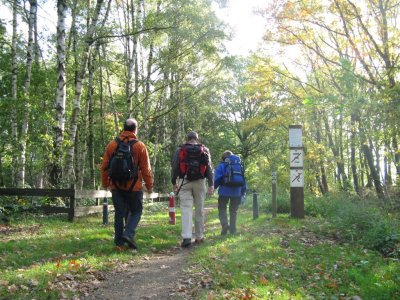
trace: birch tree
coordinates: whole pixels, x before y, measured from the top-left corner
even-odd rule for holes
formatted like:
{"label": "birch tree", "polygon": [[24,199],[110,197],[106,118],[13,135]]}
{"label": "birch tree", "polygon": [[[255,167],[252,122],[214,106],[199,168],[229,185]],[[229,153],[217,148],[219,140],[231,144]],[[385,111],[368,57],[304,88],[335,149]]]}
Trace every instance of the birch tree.
{"label": "birch tree", "polygon": [[81,59],[75,85],[75,90],[73,102],[73,107],[69,130],[69,143],[70,145],[67,150],[66,167],[67,181],[71,183],[75,181],[74,162],[76,137],[79,118],[80,115],[81,99],[83,84],[84,77],[86,72],[89,55],[94,40],[94,36],[99,17],[103,2],[103,0],[97,0],[93,15],[85,37],[85,44],[81,58]]}
{"label": "birch tree", "polygon": [[66,17],[67,5],[66,0],[57,0],[57,17],[58,15],[57,27],[57,85],[55,101],[55,115],[56,125],[54,128],[54,138],[53,161],[51,176],[51,183],[56,186],[60,183],[62,175],[62,159],[65,124],[66,120],[65,118],[66,96],[66,71],[65,64],[66,50],[65,46],[66,32]]}
{"label": "birch tree", "polygon": [[[18,73],[17,64],[17,30],[18,22],[17,18],[18,0],[13,0],[12,11],[13,16],[12,23],[12,34],[11,57],[11,98],[13,102],[11,110],[11,128],[13,144],[16,145],[18,144],[18,131],[17,114],[16,105],[18,100],[17,97],[17,77]],[[17,148],[18,147],[14,146],[13,162],[12,167],[12,184],[14,185],[16,182],[17,160]]]}
{"label": "birch tree", "polygon": [[16,182],[18,187],[24,187],[25,185],[26,151],[28,135],[30,112],[31,107],[30,106],[29,92],[31,79],[32,68],[33,46],[33,37],[34,23],[36,14],[37,6],[36,0],[30,0],[30,8],[28,16],[28,40],[26,56],[25,72],[24,81],[22,92],[21,130],[19,137],[19,155],[17,167]]}

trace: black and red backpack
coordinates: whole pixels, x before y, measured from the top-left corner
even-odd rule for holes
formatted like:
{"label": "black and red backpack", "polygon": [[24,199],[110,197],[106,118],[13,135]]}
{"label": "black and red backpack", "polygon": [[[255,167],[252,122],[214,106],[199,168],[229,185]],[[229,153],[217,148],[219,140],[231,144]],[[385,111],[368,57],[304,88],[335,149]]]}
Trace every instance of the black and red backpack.
{"label": "black and red backpack", "polygon": [[209,163],[209,158],[207,153],[203,144],[185,144],[180,146],[179,155],[179,167],[180,171],[179,177],[183,179],[186,175],[186,179],[190,181],[200,179],[205,177],[206,168]]}

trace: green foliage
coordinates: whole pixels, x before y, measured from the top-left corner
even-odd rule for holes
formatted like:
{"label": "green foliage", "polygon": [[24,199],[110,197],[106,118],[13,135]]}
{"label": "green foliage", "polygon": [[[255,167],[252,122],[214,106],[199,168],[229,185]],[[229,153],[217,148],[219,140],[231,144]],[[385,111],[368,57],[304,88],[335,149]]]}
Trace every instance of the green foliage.
{"label": "green foliage", "polygon": [[[319,226],[323,226],[324,220],[312,218],[301,220],[288,219],[282,216],[272,219],[264,215],[255,220],[252,219],[251,211],[241,208],[239,212],[239,235],[218,236],[208,239],[209,246],[196,249],[195,256],[191,259],[191,263],[202,281],[211,283],[209,290],[202,293],[199,299],[331,299],[343,297],[350,298],[357,295],[363,299],[390,299],[398,297],[400,293],[399,287],[400,279],[396,273],[400,270],[397,262],[383,258],[376,252],[363,249],[355,245],[338,243],[326,235],[321,235],[318,231],[314,232]],[[216,211],[209,218],[216,218]]]}
{"label": "green foliage", "polygon": [[324,197],[310,197],[306,199],[305,208],[307,215],[319,216],[329,221],[329,225],[326,229],[336,236],[336,237],[344,242],[360,242],[365,248],[377,250],[387,256],[399,257],[400,248],[398,226],[385,212],[376,205],[378,200],[375,199],[374,202],[368,202],[357,197],[343,193],[341,194],[330,194]]}
{"label": "green foliage", "polygon": [[171,174],[171,159],[172,155],[169,154],[169,150],[164,147],[159,147],[157,155],[158,159],[155,168],[154,176],[154,180],[157,184],[157,191],[160,193],[168,193],[172,191]]}
{"label": "green foliage", "polygon": [[[289,214],[290,212],[290,196],[287,192],[283,191],[278,191],[277,196],[277,213],[285,214]],[[258,193],[257,196],[260,211],[269,214],[273,213],[272,212],[272,194],[270,193]],[[252,198],[253,196],[250,192],[247,198],[247,202],[250,207],[252,206]]]}

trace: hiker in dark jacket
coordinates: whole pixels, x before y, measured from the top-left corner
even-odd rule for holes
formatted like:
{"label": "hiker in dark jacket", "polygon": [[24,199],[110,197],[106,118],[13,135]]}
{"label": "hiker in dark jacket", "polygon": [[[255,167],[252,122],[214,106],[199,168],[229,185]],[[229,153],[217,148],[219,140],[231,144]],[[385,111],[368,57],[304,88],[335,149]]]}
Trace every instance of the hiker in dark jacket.
{"label": "hiker in dark jacket", "polygon": [[[240,163],[240,158],[232,153],[231,151],[227,150],[222,154],[222,160],[217,167],[215,172],[214,185],[215,191],[218,187],[218,204],[219,218],[221,226],[222,226],[221,235],[225,235],[229,232],[234,235],[237,231],[236,226],[237,211],[241,202],[241,198],[245,195],[247,187],[246,182],[243,175],[242,178],[243,184],[235,186],[230,186],[224,183],[224,178],[226,171],[228,161],[235,163]],[[227,208],[229,202],[229,213],[230,217],[228,222],[227,212]]]}
{"label": "hiker in dark jacket", "polygon": [[[192,242],[192,226],[193,222],[192,218],[194,205],[195,209],[194,220],[195,230],[194,235],[196,244],[202,243],[204,240],[204,204],[206,193],[212,195],[214,191],[213,180],[213,172],[210,153],[208,149],[200,143],[197,132],[191,131],[187,134],[186,143],[178,147],[172,159],[171,181],[174,187],[174,192],[180,196],[181,217],[182,229],[182,239],[181,247],[190,247]],[[190,175],[184,173],[181,169],[185,164],[185,159],[182,154],[181,150],[186,146],[192,146],[194,145],[203,147],[203,160],[197,164],[203,166],[199,168],[205,173],[200,174],[196,179],[190,179]],[[208,184],[208,190],[206,186],[206,181]]]}

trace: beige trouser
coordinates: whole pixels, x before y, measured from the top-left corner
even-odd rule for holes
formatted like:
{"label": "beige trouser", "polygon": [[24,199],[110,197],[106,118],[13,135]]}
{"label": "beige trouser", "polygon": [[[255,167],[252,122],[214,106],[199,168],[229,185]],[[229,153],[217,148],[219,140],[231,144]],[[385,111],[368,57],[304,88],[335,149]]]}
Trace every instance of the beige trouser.
{"label": "beige trouser", "polygon": [[[195,209],[195,228],[194,235],[195,239],[202,239],[204,236],[204,202],[206,195],[206,188],[205,179],[201,179],[190,181],[185,179],[179,193],[180,199],[181,216],[182,230],[181,234],[183,239],[191,239],[192,237],[193,212],[192,209],[194,203]],[[181,184],[181,178],[178,183]]]}

